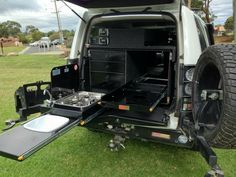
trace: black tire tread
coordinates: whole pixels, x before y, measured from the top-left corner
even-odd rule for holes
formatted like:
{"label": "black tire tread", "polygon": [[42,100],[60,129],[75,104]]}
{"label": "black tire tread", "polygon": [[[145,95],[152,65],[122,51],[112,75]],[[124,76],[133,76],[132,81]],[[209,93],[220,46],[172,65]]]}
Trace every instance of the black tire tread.
{"label": "black tire tread", "polygon": [[236,45],[232,44],[221,44],[217,45],[211,46],[206,50],[205,50],[199,60],[203,59],[204,53],[210,52],[218,59],[219,59],[223,73],[222,74],[226,78],[223,83],[226,89],[224,91],[224,112],[222,118],[222,122],[218,130],[217,134],[210,142],[213,146],[223,148],[236,148]]}

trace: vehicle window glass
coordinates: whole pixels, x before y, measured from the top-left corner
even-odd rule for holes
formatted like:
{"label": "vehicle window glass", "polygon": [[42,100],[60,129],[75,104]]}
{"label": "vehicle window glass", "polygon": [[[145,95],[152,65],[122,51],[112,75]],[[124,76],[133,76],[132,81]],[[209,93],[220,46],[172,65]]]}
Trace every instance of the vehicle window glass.
{"label": "vehicle window glass", "polygon": [[205,35],[204,27],[198,18],[195,16],[195,20],[198,33],[199,38],[202,51],[206,48],[207,48],[208,44],[207,42],[204,33]]}

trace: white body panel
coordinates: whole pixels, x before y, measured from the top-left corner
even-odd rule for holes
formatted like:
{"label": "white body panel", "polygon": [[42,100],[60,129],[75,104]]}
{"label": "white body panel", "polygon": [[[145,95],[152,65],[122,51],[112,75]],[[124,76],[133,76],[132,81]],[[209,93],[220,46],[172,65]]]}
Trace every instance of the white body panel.
{"label": "white body panel", "polygon": [[183,35],[184,54],[184,65],[196,65],[197,62],[202,52],[201,49],[200,42],[197,29],[196,24],[194,17],[194,13],[187,8],[188,7],[183,6],[182,9],[182,17]]}

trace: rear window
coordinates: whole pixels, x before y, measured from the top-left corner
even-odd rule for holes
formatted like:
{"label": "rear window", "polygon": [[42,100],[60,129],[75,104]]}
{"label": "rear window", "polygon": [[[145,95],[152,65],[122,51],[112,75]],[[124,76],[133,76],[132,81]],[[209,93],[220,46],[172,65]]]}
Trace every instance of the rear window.
{"label": "rear window", "polygon": [[202,23],[201,23],[200,19],[197,18],[200,18],[195,16],[195,20],[197,29],[200,42],[201,48],[202,51],[206,49],[208,46],[207,38],[206,35],[207,35],[205,29],[206,31],[206,29]]}

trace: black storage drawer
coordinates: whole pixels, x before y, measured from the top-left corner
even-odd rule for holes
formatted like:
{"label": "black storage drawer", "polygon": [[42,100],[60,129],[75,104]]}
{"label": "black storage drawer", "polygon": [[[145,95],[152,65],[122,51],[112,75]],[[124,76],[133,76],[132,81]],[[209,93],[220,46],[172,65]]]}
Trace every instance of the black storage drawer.
{"label": "black storage drawer", "polygon": [[92,91],[110,92],[111,91],[125,84],[126,80],[125,75],[126,71],[125,67],[126,63],[126,55],[125,51],[119,50],[115,50],[95,49],[90,49],[90,87]]}
{"label": "black storage drawer", "polygon": [[110,62],[96,61],[91,61],[91,70],[92,72],[95,71],[113,72],[116,73],[125,73],[125,64],[123,63]]}
{"label": "black storage drawer", "polygon": [[125,78],[124,74],[118,74],[102,72],[91,72],[91,86],[92,90],[94,89],[98,89],[102,90],[111,91],[121,86],[125,83]]}
{"label": "black storage drawer", "polygon": [[125,52],[117,51],[110,51],[109,58],[109,60],[114,61],[125,61]]}
{"label": "black storage drawer", "polygon": [[125,61],[125,52],[119,51],[115,51],[99,50],[90,50],[91,58],[93,60],[97,60],[112,61],[116,62],[117,61]]}

